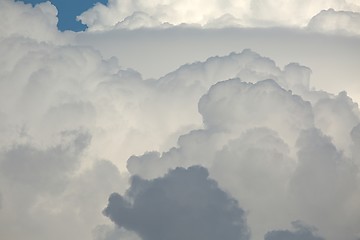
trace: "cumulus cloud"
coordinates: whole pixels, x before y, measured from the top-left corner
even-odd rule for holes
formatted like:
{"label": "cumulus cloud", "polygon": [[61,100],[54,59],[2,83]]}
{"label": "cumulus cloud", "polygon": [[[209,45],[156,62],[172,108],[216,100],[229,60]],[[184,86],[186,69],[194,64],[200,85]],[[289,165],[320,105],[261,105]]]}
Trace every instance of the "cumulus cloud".
{"label": "cumulus cloud", "polygon": [[[287,67],[283,71],[277,67],[273,61],[247,49],[238,55],[234,53],[227,56],[210,58],[205,62],[186,65],[158,80],[161,86],[176,86],[174,92],[187,90],[192,85],[192,92],[187,91],[187,99],[194,103],[199,101],[198,108],[192,110],[201,113],[205,129],[194,130],[187,134],[180,137],[178,141],[179,149],[173,147],[167,154],[159,155],[155,153],[147,153],[142,157],[131,157],[128,162],[128,168],[131,173],[149,177],[165,171],[170,166],[184,165],[189,166],[193,161],[197,162],[204,161],[205,167],[212,161],[214,151],[219,150],[229,139],[237,136],[248,129],[265,127],[278,131],[280,135],[293,145],[298,135],[299,131],[313,126],[314,118],[310,103],[289,91],[284,89],[293,86],[301,92],[308,87],[309,70],[297,64],[292,64]],[[156,168],[152,167],[152,162],[160,158],[162,163]],[[226,79],[234,77],[241,77],[233,79],[216,83],[220,79]],[[309,93],[309,98],[317,100],[323,96],[313,97]],[[204,89],[211,88],[205,95],[201,96]],[[317,91],[312,94],[318,96]],[[296,74],[297,78],[292,77]]]}
{"label": "cumulus cloud", "polygon": [[316,113],[315,120],[316,124],[322,131],[327,133],[327,135],[331,136],[333,141],[337,147],[341,149],[348,155],[352,144],[352,140],[350,134],[349,134],[353,129],[359,122],[360,116],[360,112],[357,104],[348,96],[346,92],[340,92],[336,97],[332,98],[326,98],[321,100],[316,104],[314,106],[314,110]]}
{"label": "cumulus cloud", "polygon": [[[313,117],[309,103],[305,102],[300,98],[283,89],[274,80],[268,80],[260,81],[254,84],[243,83],[239,80],[235,80],[215,84],[207,94],[202,97],[199,103],[199,111],[203,116],[206,127],[218,129],[222,129],[226,131],[234,131],[241,132],[241,129],[246,129],[256,127],[269,127],[279,132],[281,136],[290,142],[294,140],[293,135],[297,136],[296,131],[310,127],[313,123]],[[294,119],[293,123],[288,119]],[[298,123],[295,119],[299,119]],[[291,108],[291,111],[286,110]]]}
{"label": "cumulus cloud", "polygon": [[114,192],[110,197],[108,206],[103,212],[107,216],[119,226],[137,232],[144,240],[167,239],[219,239],[223,238],[228,239],[249,239],[249,231],[247,227],[245,213],[238,205],[237,201],[218,188],[217,183],[209,178],[207,170],[201,167],[195,166],[187,169],[177,168],[171,171],[163,177],[148,181],[136,176],[132,178],[131,186],[124,197]]}
{"label": "cumulus cloud", "polygon": [[[358,170],[360,162],[360,116],[356,98],[338,88],[350,77],[356,78],[358,41],[356,37],[339,37],[309,33],[308,38],[295,31],[272,29],[262,36],[262,30],[203,30],[188,27],[204,25],[216,28],[228,26],[279,26],[286,20],[287,24],[301,26],[324,7],[356,12],[359,7],[353,2],[328,1],[320,3],[302,4],[285,1],[283,8],[269,2],[206,2],[169,2],[161,8],[158,1],[153,5],[143,1],[110,1],[108,6],[98,5],[80,17],[89,23],[90,30],[113,28],[123,29],[103,35],[99,33],[61,33],[56,28],[56,9],[48,2],[33,7],[19,2],[5,0],[0,3],[0,27],[0,225],[1,239],[83,239],[110,240],[156,239],[174,235],[185,238],[184,234],[199,235],[203,238],[216,239],[218,230],[222,237],[249,239],[250,228],[254,239],[260,239],[281,236],[300,238],[321,239],[308,227],[295,227],[295,231],[279,231],[275,229],[289,229],[288,223],[299,219],[319,229],[319,235],[330,240],[351,240],[359,238],[358,220],[359,216],[360,183]],[[331,77],[320,78],[329,86],[338,81],[334,93],[316,90],[309,77],[319,82],[316,68],[289,62],[299,58],[293,57],[275,61],[248,49],[243,51],[245,44],[268,53],[281,51],[283,55],[291,55],[294,48],[322,66]],[[153,68],[155,61],[167,74],[159,78],[144,80],[141,73],[123,66],[111,55],[120,50],[119,56]],[[95,43],[92,48],[79,38],[97,39],[93,36],[109,37],[110,56],[104,58]],[[175,59],[182,64],[210,57],[205,61],[186,64],[171,72],[168,63]],[[105,212],[118,226],[114,226],[102,213],[108,197],[113,192]],[[218,57],[212,46],[221,47],[225,53]],[[190,231],[183,231],[173,223],[184,223]],[[111,34],[119,34],[122,40],[115,45],[110,41],[119,41]],[[127,191],[129,175],[136,175]],[[193,37],[201,31],[203,35],[193,42]],[[313,56],[325,53],[322,61]],[[193,48],[183,48],[187,40]],[[183,27],[169,27],[184,22]],[[304,47],[297,47],[297,42],[304,42]],[[232,45],[216,36],[229,39]],[[145,36],[146,46],[139,39]],[[153,231],[161,224],[161,231]],[[167,206],[170,211],[159,211]],[[275,43],[282,47],[272,49]],[[246,40],[244,35],[253,35]]]}
{"label": "cumulus cloud", "polygon": [[[17,37],[21,36],[30,38],[45,42],[60,42],[64,43],[66,38],[68,38],[67,34],[59,34],[56,26],[58,21],[57,16],[57,9],[49,2],[40,3],[33,7],[29,4],[25,4],[19,1],[16,2],[12,0],[2,0],[0,3],[0,14],[5,21],[1,21],[0,26],[0,39],[7,37]],[[34,26],[36,27],[29,28],[29,26]]]}
{"label": "cumulus cloud", "polygon": [[[309,89],[310,69],[297,64],[290,64],[281,70],[270,60],[246,51],[238,55],[234,54],[224,58],[210,59],[203,63],[185,66],[176,74],[185,76],[196,69],[206,69],[215,61],[225,62],[227,67],[226,74],[234,68],[235,76],[241,77],[215,83],[199,100],[198,109],[203,119],[204,126],[179,137],[177,146],[163,153],[151,152],[129,158],[128,163],[129,171],[149,179],[163,175],[170,168],[200,164],[208,168],[211,176],[219,182],[220,186],[228,191],[241,202],[243,207],[249,211],[248,219],[254,238],[261,238],[268,230],[283,227],[295,219],[302,219],[306,222],[319,228],[322,235],[329,239],[345,238],[352,239],[359,233],[355,227],[359,209],[349,214],[344,209],[353,208],[353,201],[358,198],[359,181],[358,176],[357,153],[352,152],[359,122],[358,107],[344,92],[335,95]],[[324,219],[325,212],[331,212],[335,215],[329,219]],[[275,219],[271,218],[278,212],[285,212]],[[240,64],[245,59],[246,64]],[[339,118],[339,112],[344,119]]]}
{"label": "cumulus cloud", "polygon": [[360,35],[360,12],[344,11],[336,11],[332,8],[327,10],[323,10],[312,18],[308,24],[307,28],[313,31],[329,33],[335,34],[338,33],[349,35]]}
{"label": "cumulus cloud", "polygon": [[[126,174],[121,174],[116,166],[103,158],[115,161],[113,153],[117,147],[106,150],[105,146],[113,140],[108,137],[106,128],[121,130],[123,137],[134,130],[123,125],[127,120],[114,120],[120,127],[104,124],[116,115],[117,111],[131,103],[120,102],[117,106],[109,104],[111,98],[130,95],[125,86],[121,87],[121,80],[131,81],[128,86],[134,86],[141,78],[139,73],[119,67],[115,59],[104,60],[99,52],[88,47],[70,46],[71,34],[58,32],[56,25],[56,9],[49,3],[38,4],[34,7],[18,2],[5,0],[0,2],[1,19],[4,15],[6,20],[1,21],[0,48],[1,61],[0,72],[0,128],[1,132],[0,143],[0,185],[2,201],[2,212],[0,216],[1,238],[10,239],[90,239],[92,230],[97,224],[105,224],[101,211],[106,203],[107,196],[114,191],[122,192],[122,187],[127,186]],[[109,92],[117,81],[118,90],[112,96]],[[121,144],[121,140],[114,140],[114,145]],[[102,153],[96,153],[96,148],[102,148]],[[131,155],[125,152],[124,159]],[[116,155],[116,159],[121,159],[121,155]],[[143,151],[148,148],[139,147]],[[108,111],[103,107],[108,105]],[[97,197],[90,196],[95,193]]]}
{"label": "cumulus cloud", "polygon": [[279,26],[305,26],[308,21],[316,14],[325,8],[333,8],[341,10],[359,11],[360,5],[355,1],[349,1],[329,0],[315,3],[310,1],[299,3],[293,0],[283,1],[279,4],[271,1],[260,1],[254,0],[240,1],[204,1],[200,0],[192,1],[153,1],[150,3],[147,1],[136,1],[128,0],[124,1],[114,0],[110,0],[106,6],[102,4],[97,4],[91,9],[82,14],[79,18],[84,24],[88,25],[90,30],[109,30],[129,17],[139,12],[143,12],[148,15],[147,24],[142,24],[137,26],[144,27],[153,27],[153,18],[161,24],[168,23],[176,25],[185,24],[205,26],[210,27],[225,26],[237,26],[241,25],[250,27]]}

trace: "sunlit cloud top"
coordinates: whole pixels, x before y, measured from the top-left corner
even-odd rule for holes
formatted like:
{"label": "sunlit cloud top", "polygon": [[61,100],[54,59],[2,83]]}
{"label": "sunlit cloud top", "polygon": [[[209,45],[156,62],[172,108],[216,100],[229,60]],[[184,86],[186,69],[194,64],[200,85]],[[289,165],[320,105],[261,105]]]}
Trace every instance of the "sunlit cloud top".
{"label": "sunlit cloud top", "polygon": [[181,1],[171,0],[156,0],[152,1],[140,0],[136,1],[130,0],[110,0],[107,6],[99,3],[78,17],[84,24],[88,25],[90,31],[97,30],[106,30],[116,28],[164,27],[171,25],[187,24],[196,26],[211,27],[237,26],[248,27],[285,26],[305,27],[313,16],[317,14],[322,10],[331,8],[337,11],[344,11],[355,12],[360,11],[360,2],[356,0],[332,0],[314,1],[306,0],[302,1],[290,0],[274,1],[266,0],[262,1],[256,0],[247,0],[243,1],[229,0],[225,1],[221,0],[213,0],[209,1],[201,0],[185,0]]}

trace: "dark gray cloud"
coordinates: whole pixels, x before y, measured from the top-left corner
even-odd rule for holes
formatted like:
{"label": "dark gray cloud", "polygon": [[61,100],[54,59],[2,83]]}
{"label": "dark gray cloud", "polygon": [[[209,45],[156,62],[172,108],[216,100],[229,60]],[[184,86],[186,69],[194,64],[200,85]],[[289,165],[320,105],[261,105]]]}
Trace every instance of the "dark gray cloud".
{"label": "dark gray cloud", "polygon": [[325,239],[321,237],[316,235],[316,233],[314,233],[316,229],[310,227],[302,224],[301,222],[297,221],[292,223],[292,224],[295,229],[295,231],[283,230],[276,230],[269,232],[265,235],[265,240],[325,240]]}
{"label": "dark gray cloud", "polygon": [[108,205],[103,213],[119,226],[136,232],[144,240],[164,240],[169,239],[180,240],[187,239],[210,240],[226,239],[241,240],[249,239],[249,229],[247,228],[245,212],[239,207],[237,201],[220,189],[215,181],[208,178],[208,172],[204,167],[194,166],[187,169],[181,168],[177,168],[171,171],[163,177],[152,180],[145,180],[136,176],[132,178],[131,186],[124,196],[114,193],[110,196]]}

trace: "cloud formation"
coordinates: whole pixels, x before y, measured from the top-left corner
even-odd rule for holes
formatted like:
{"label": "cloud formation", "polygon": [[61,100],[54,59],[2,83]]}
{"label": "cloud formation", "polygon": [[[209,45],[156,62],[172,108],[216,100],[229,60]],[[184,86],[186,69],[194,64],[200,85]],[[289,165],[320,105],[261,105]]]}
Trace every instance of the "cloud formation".
{"label": "cloud formation", "polygon": [[[358,89],[356,80],[358,38],[351,36],[325,35],[280,29],[235,30],[231,29],[210,30],[170,27],[171,23],[164,23],[152,6],[140,1],[135,7],[145,11],[132,11],[119,5],[125,12],[117,28],[152,27],[148,29],[130,31],[126,30],[98,34],[115,42],[114,34],[121,36],[122,41],[108,45],[110,52],[152,67],[155,62],[168,73],[159,78],[144,80],[141,73],[120,65],[116,57],[104,58],[97,46],[76,40],[80,36],[96,39],[96,34],[60,33],[56,28],[56,9],[48,2],[33,7],[20,2],[2,0],[0,6],[0,27],[0,237],[6,239],[53,240],[68,239],[124,240],[155,239],[164,236],[194,237],[213,239],[218,236],[214,230],[233,239],[260,239],[284,236],[296,239],[354,240],[360,237],[358,226],[360,193],[359,167],[360,163],[360,115],[356,98],[339,88],[350,76],[353,89]],[[252,1],[248,21],[230,13],[223,16],[223,8],[231,8],[222,1],[214,3],[207,16],[198,14],[205,21],[185,17],[187,6],[172,21],[184,18],[221,28],[230,22],[234,25],[251,23],[257,26],[278,25],[285,19],[296,26],[323,8],[332,7],[357,13],[357,3],[335,1],[311,4],[311,13],[304,13],[305,3],[284,2],[289,14],[282,15],[273,3]],[[292,59],[292,48],[320,63],[333,78],[321,78],[328,87],[338,81],[334,93],[316,90],[311,80],[319,81],[316,69],[282,59],[287,65],[261,55],[270,49]],[[91,28],[112,26],[113,17],[107,11],[117,14],[114,1],[106,8],[99,5],[83,15],[97,21]],[[319,235],[307,227],[295,226],[295,231],[287,231],[291,222],[298,219],[317,228]],[[169,73],[168,61],[176,58],[182,64],[213,56],[201,62],[188,63]],[[113,191],[106,213],[122,228],[116,227],[101,213]],[[226,54],[219,56],[212,51],[214,46],[222,47]],[[186,221],[187,232],[172,225]],[[257,51],[241,49],[254,41]],[[194,45],[191,52],[183,46],[187,40]],[[164,9],[183,6],[170,1]],[[296,24],[288,19],[298,9]],[[333,12],[329,14],[343,14],[352,19],[350,12]],[[242,45],[228,46],[225,38]],[[167,28],[159,31],[152,28],[159,24]],[[104,8],[102,14],[94,15],[99,8]],[[146,35],[145,42],[134,40]],[[355,22],[346,19],[344,27]],[[192,42],[199,32],[204,35]],[[162,59],[160,49],[168,54]],[[159,211],[166,206],[173,211]],[[297,42],[304,42],[303,48],[298,47]],[[324,55],[321,62],[315,55]],[[104,22],[105,14],[109,19],[109,24]],[[242,38],[251,33],[253,38]],[[180,55],[189,55],[186,61]],[[167,226],[155,232],[160,225]]]}
{"label": "cloud formation", "polygon": [[[305,26],[310,19],[312,17],[324,9],[333,8],[339,10],[356,11],[360,11],[360,4],[356,1],[350,1],[330,0],[319,2],[302,2],[300,5],[297,1],[291,0],[283,1],[279,4],[271,1],[265,1],[249,0],[240,2],[233,0],[224,2],[219,0],[209,1],[198,0],[194,1],[162,1],[158,0],[150,2],[142,0],[138,1],[126,0],[110,0],[106,6],[102,4],[98,4],[78,17],[80,20],[89,27],[89,30],[108,30],[119,26],[124,26],[123,22],[133,22],[127,25],[131,28],[135,27],[161,27],[162,24],[169,24],[174,25],[187,24],[195,26],[204,26],[208,27],[227,26],[263,27],[274,26],[296,26],[300,27]],[[146,17],[138,18],[139,14]]]}
{"label": "cloud formation", "polygon": [[336,11],[333,9],[329,9],[327,10],[323,10],[312,18],[309,22],[307,28],[313,31],[329,33],[335,34],[356,35],[360,35],[360,12],[342,11]]}
{"label": "cloud formation", "polygon": [[119,226],[136,232],[144,240],[167,239],[192,239],[207,240],[228,239],[245,240],[249,239],[249,231],[247,227],[245,213],[238,205],[237,201],[218,188],[217,183],[213,180],[209,179],[207,170],[201,167],[195,166],[187,169],[179,168],[172,170],[163,177],[148,181],[135,176],[132,178],[131,185],[124,197],[114,192],[110,197],[108,206],[103,213]]}
{"label": "cloud formation", "polygon": [[[50,42],[64,42],[63,40],[67,34],[59,34],[56,26],[58,21],[57,16],[57,9],[49,2],[40,3],[33,7],[29,4],[25,4],[21,2],[16,2],[12,0],[2,0],[0,3],[0,14],[3,19],[7,19],[7,21],[1,21],[0,26],[0,39],[6,37],[20,37],[18,36],[28,37],[39,41]],[[34,26],[33,28],[29,28],[29,26]]]}
{"label": "cloud formation", "polygon": [[[319,228],[320,233],[328,239],[346,238],[353,239],[358,235],[355,218],[359,215],[359,208],[353,209],[353,201],[359,197],[358,160],[357,153],[353,151],[354,137],[360,120],[358,106],[343,92],[336,95],[309,89],[310,69],[297,64],[290,64],[281,70],[269,59],[261,57],[248,50],[240,54],[233,54],[227,57],[210,59],[203,63],[185,66],[177,74],[192,75],[200,69],[206,69],[210,66],[220,66],[227,73],[231,72],[231,65],[239,78],[218,82],[210,87],[207,93],[200,98],[198,108],[203,120],[204,126],[179,137],[177,146],[163,153],[151,152],[129,158],[128,163],[129,171],[149,179],[163,175],[169,169],[178,166],[188,167],[194,164],[199,164],[208,168],[211,176],[219,182],[220,186],[228,191],[241,202],[243,207],[249,210],[248,222],[256,239],[262,237],[270,229],[279,228],[296,219],[300,219]],[[268,219],[284,209],[286,213],[274,219]],[[328,219],[323,219],[327,212],[331,212],[335,215]],[[350,214],[343,210],[349,208],[356,210]],[[223,60],[228,69],[220,64]]]}

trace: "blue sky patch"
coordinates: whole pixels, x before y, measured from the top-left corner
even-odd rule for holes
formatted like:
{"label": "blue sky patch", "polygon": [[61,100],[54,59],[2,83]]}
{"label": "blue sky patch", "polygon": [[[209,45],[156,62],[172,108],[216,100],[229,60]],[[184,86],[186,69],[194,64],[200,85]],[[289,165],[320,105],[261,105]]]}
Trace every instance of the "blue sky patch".
{"label": "blue sky patch", "polygon": [[[85,25],[80,22],[76,20],[76,16],[80,15],[82,13],[93,6],[98,2],[105,4],[107,4],[108,0],[50,0],[51,3],[57,7],[58,11],[58,17],[59,21],[58,23],[58,27],[60,31],[70,30],[75,31],[82,31],[86,29],[86,25]],[[46,2],[46,0],[18,0],[20,1],[34,5],[42,2]]]}

